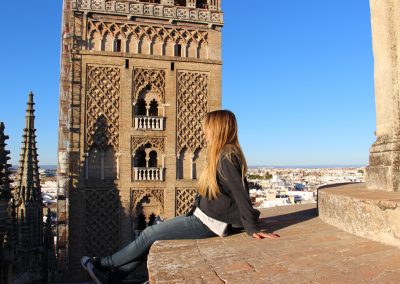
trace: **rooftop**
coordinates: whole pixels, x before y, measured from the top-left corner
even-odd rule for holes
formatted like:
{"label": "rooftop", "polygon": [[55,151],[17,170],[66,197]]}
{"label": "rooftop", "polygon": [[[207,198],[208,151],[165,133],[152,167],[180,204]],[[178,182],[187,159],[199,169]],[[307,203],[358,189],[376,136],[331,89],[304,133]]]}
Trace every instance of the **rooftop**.
{"label": "rooftop", "polygon": [[253,239],[245,233],[241,233],[224,238],[217,237],[204,240],[167,241],[157,242],[152,246],[148,260],[150,283],[397,283],[400,278],[400,252],[398,248],[358,237],[340,230],[323,222],[317,215],[315,204],[279,207],[262,210],[262,221],[264,227],[281,235],[281,239],[273,240],[268,239],[260,240]]}

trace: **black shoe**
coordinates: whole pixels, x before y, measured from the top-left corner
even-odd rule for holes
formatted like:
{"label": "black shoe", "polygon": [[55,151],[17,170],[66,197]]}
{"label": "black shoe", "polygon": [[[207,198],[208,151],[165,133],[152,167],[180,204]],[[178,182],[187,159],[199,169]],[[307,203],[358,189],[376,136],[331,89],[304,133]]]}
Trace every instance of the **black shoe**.
{"label": "black shoe", "polygon": [[106,273],[100,269],[101,267],[100,263],[98,258],[92,258],[87,256],[83,256],[81,260],[81,264],[85,270],[89,273],[93,280],[98,284],[108,284],[109,282],[107,273]]}

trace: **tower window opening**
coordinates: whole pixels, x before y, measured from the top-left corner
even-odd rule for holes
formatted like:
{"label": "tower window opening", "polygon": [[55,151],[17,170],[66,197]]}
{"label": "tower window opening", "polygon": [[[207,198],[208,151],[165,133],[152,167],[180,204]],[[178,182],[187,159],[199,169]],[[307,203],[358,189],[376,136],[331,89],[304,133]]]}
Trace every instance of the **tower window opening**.
{"label": "tower window opening", "polygon": [[207,1],[208,0],[197,0],[196,4],[196,8],[206,9],[208,8]]}
{"label": "tower window opening", "polygon": [[152,168],[156,168],[157,166],[157,152],[155,151],[151,151],[149,155],[150,156],[149,163],[149,167]]}
{"label": "tower window opening", "polygon": [[152,116],[158,116],[158,102],[156,100],[152,100],[150,103],[149,115]]}
{"label": "tower window opening", "polygon": [[125,59],[125,68],[128,69],[129,69],[129,59]]}
{"label": "tower window opening", "polygon": [[121,52],[121,41],[120,39],[116,39],[114,42],[114,52]]}
{"label": "tower window opening", "polygon": [[142,149],[137,151],[135,156],[134,159],[134,167],[146,167],[146,154],[144,150]]}
{"label": "tower window opening", "polygon": [[175,63],[172,62],[171,65],[171,71],[174,71],[175,69]]}
{"label": "tower window opening", "polygon": [[139,99],[135,106],[135,115],[139,115],[142,116],[146,115],[146,103],[144,99]]}
{"label": "tower window opening", "polygon": [[160,4],[160,0],[140,0],[139,2],[153,3]]}
{"label": "tower window opening", "polygon": [[182,55],[182,45],[178,44],[176,46],[175,52],[175,56],[181,57]]}
{"label": "tower window opening", "polygon": [[174,3],[176,6],[186,6],[186,0],[175,0]]}

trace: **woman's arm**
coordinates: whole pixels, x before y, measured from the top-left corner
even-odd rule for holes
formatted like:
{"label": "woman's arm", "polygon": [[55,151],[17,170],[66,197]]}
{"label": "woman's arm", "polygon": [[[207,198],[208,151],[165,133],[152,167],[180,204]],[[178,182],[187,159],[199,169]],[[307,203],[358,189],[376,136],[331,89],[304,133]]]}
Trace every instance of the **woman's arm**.
{"label": "woman's arm", "polygon": [[259,231],[256,225],[258,218],[258,214],[256,215],[250,199],[248,191],[244,184],[242,177],[241,166],[240,162],[237,157],[233,156],[231,161],[227,158],[224,155],[221,159],[221,180],[223,184],[224,188],[228,189],[231,195],[235,201],[239,209],[240,213],[240,217],[243,225],[248,234],[249,235],[257,239],[270,238],[274,239],[279,237],[279,235],[272,233],[267,233]]}
{"label": "woman's arm", "polygon": [[222,186],[226,189],[236,203],[239,209],[240,217],[243,225],[248,234],[251,236],[259,231],[256,226],[258,218],[258,214],[254,214],[256,213],[251,203],[248,191],[244,185],[242,178],[241,167],[239,160],[234,156],[232,156],[232,162],[226,156],[222,156],[220,162],[220,166],[221,170],[220,174]]}

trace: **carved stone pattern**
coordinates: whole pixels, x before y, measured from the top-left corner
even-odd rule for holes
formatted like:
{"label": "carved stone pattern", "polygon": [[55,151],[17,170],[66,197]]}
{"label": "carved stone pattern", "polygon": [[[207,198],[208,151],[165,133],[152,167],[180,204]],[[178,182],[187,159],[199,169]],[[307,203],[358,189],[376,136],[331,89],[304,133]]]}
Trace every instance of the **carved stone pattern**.
{"label": "carved stone pattern", "polygon": [[186,72],[178,72],[178,77],[177,120],[177,154],[179,154],[185,147],[193,153],[197,150],[205,147],[205,139],[202,127],[202,121],[207,111],[208,81],[208,74],[204,73]]}
{"label": "carved stone pattern", "polygon": [[116,152],[118,152],[119,146],[119,132],[120,118],[119,114],[120,98],[120,69],[115,67],[93,66],[89,66],[87,74],[88,74],[87,101],[87,145],[88,149],[95,144],[103,151],[110,144]]}
{"label": "carved stone pattern", "polygon": [[131,210],[134,210],[139,202],[146,196],[150,197],[154,197],[159,203],[162,211],[164,210],[164,190],[162,189],[153,189],[148,188],[144,189],[131,189],[131,198],[132,198],[131,202],[132,206]]}
{"label": "carved stone pattern", "polygon": [[193,205],[195,200],[195,198],[197,191],[195,188],[189,188],[185,189],[181,188],[177,188],[176,191],[176,215],[178,216],[183,215],[189,212]]}
{"label": "carved stone pattern", "polygon": [[223,12],[211,11],[210,10],[217,10],[217,7],[211,8],[208,11],[181,6],[174,6],[174,2],[165,4],[151,3],[150,5],[147,3],[137,3],[141,1],[128,1],[92,0],[92,4],[90,5],[87,0],[72,0],[74,9],[99,12],[111,12],[119,14],[129,15],[133,14],[138,15],[143,15],[154,16],[164,18],[172,18],[205,22],[209,22],[214,24],[223,25]]}
{"label": "carved stone pattern", "polygon": [[102,2],[104,1],[100,0],[92,0],[92,8],[98,10],[100,10],[102,7]]}
{"label": "carved stone pattern", "polygon": [[85,243],[85,253],[88,255],[109,255],[115,252],[119,246],[119,199],[118,192],[113,189],[99,190],[101,189],[87,189],[85,192]]}
{"label": "carved stone pattern", "polygon": [[146,13],[147,15],[151,14],[151,6],[145,5],[143,10],[145,15]]}
{"label": "carved stone pattern", "polygon": [[171,8],[164,8],[164,15],[167,17],[173,17],[173,9]]}
{"label": "carved stone pattern", "polygon": [[115,23],[111,23],[92,19],[88,19],[88,32],[89,38],[97,34],[101,37],[103,37],[107,34],[111,35],[115,38],[118,36],[127,39],[133,37],[139,40],[145,38],[152,42],[160,41],[164,43],[170,41],[178,43],[178,42],[186,44],[190,42],[194,42],[198,45],[208,44],[208,31],[189,29],[178,27],[159,26],[153,25],[137,24]]}
{"label": "carved stone pattern", "polygon": [[141,91],[147,87],[147,86],[151,86],[151,91],[158,93],[162,101],[165,102],[165,71],[157,69],[146,69],[136,68],[132,71],[134,72],[133,79],[134,77],[133,96],[133,102],[137,102]]}
{"label": "carved stone pattern", "polygon": [[188,10],[184,9],[178,9],[177,12],[177,17],[180,18],[187,18],[187,14]]}
{"label": "carved stone pattern", "polygon": [[135,14],[139,14],[140,12],[140,6],[137,4],[131,4],[129,9],[130,13]]}
{"label": "carved stone pattern", "polygon": [[155,6],[153,10],[155,15],[158,16],[162,16],[162,7],[158,6]]}
{"label": "carved stone pattern", "polygon": [[208,12],[204,12],[202,11],[200,12],[199,13],[199,19],[205,21],[208,19]]}
{"label": "carved stone pattern", "polygon": [[117,1],[116,7],[116,11],[125,11],[126,7],[126,3],[118,2]]}
{"label": "carved stone pattern", "polygon": [[194,10],[193,10],[191,11],[190,12],[190,19],[197,19],[198,17],[198,12]]}
{"label": "carved stone pattern", "polygon": [[148,143],[149,143],[154,147],[158,149],[163,153],[165,153],[165,142],[164,138],[154,138],[138,137],[134,136],[133,138],[132,136],[132,153],[139,147]]}
{"label": "carved stone pattern", "polygon": [[77,2],[78,8],[89,8],[88,1],[89,0],[78,0]]}
{"label": "carved stone pattern", "polygon": [[112,4],[114,3],[110,2],[106,2],[106,10],[109,11],[112,9]]}
{"label": "carved stone pattern", "polygon": [[212,13],[211,18],[212,21],[215,22],[221,22],[222,20],[222,14],[214,13]]}

